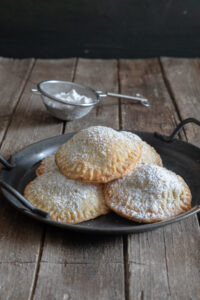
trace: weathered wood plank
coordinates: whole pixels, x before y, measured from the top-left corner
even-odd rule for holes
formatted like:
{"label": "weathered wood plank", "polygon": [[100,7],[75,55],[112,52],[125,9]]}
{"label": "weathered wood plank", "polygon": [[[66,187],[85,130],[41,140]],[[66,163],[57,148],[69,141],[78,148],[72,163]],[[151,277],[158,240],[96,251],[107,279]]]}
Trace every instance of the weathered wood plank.
{"label": "weathered wood plank", "polygon": [[146,97],[150,100],[151,107],[147,108],[138,104],[131,103],[126,100],[122,100],[121,110],[122,118],[121,122],[124,129],[131,130],[137,129],[138,130],[165,132],[167,134],[171,132],[178,120],[177,116],[174,112],[174,107],[169,97],[168,92],[165,86],[157,59],[140,59],[136,60],[120,60],[120,88],[122,93],[133,95],[138,93]]}
{"label": "weathered wood plank", "polygon": [[[122,237],[113,237],[78,235],[73,233],[65,232],[55,228],[47,231],[46,238],[44,244],[39,275],[35,293],[35,299],[66,299],[93,299],[124,299],[124,280],[123,257],[123,242]],[[117,68],[117,62],[114,60],[89,60],[79,59],[75,76],[75,81],[82,84],[90,86],[96,89],[118,91]],[[105,99],[97,108],[96,106],[89,115],[82,119],[68,123],[65,132],[75,131],[93,125],[104,125],[111,126],[115,128],[119,128],[118,109],[118,99]],[[44,276],[48,272],[48,280]],[[50,294],[44,294],[48,289]]]}
{"label": "weathered wood plank", "polygon": [[[171,93],[175,103],[178,109],[180,116],[182,120],[189,117],[193,117],[199,120],[200,110],[200,90],[199,86],[200,82],[199,75],[200,77],[200,60],[198,59],[167,58],[161,58],[161,62],[165,80],[167,81],[168,88]],[[199,274],[200,257],[199,253],[200,243],[199,234],[196,242],[196,239],[193,243],[196,245],[190,245],[192,246],[185,249],[189,252],[185,254],[185,258],[186,278],[189,277],[192,281],[197,283],[199,279],[198,272]],[[195,125],[188,125],[184,127],[186,133],[186,137],[188,141],[200,147],[200,133],[199,128]],[[191,295],[198,295],[199,291],[198,285],[192,286],[187,284],[185,287],[189,290]],[[188,261],[188,257],[192,257],[190,258],[193,259],[192,263]],[[189,233],[190,228],[185,228]],[[185,291],[183,288],[183,293]]]}
{"label": "weathered wood plank", "polygon": [[62,122],[56,119],[49,114],[44,106],[40,97],[36,96],[31,93],[31,88],[36,86],[36,84],[40,81],[51,78],[58,79],[71,79],[73,75],[74,59],[70,60],[38,60],[35,65],[34,69],[24,91],[19,104],[15,113],[15,116],[9,127],[6,137],[6,140],[2,146],[1,153],[7,157],[9,156],[18,150],[36,141],[52,136],[62,133]]}
{"label": "weathered wood plank", "polygon": [[123,256],[123,244],[121,238],[118,238],[110,236],[100,236],[80,234],[71,232],[64,232],[59,230],[55,228],[50,228],[47,232],[45,241],[43,249],[43,253],[42,257],[41,262],[48,263],[52,263],[65,264],[70,263],[74,264],[101,263],[105,263],[109,262],[114,263],[121,263]]}
{"label": "weathered wood plank", "polygon": [[[62,132],[63,123],[56,120],[47,113],[40,99],[32,96],[30,91],[33,86],[40,81],[50,78],[71,80],[73,75],[75,63],[74,59],[58,60],[54,61],[38,60],[35,65],[26,85],[25,89],[14,114],[1,148],[1,155],[7,157],[27,145],[47,137],[59,134]],[[37,271],[37,263],[41,249],[43,226],[18,213],[7,204],[5,200],[1,198],[0,225],[1,230],[0,239],[0,260],[1,264],[7,263],[8,267],[7,275],[10,280],[4,281],[4,290],[8,292],[0,295],[6,299],[12,299],[19,293],[20,285],[16,284],[9,290],[10,281],[16,282],[18,277],[27,284],[25,291],[20,299],[27,299],[32,286],[34,287],[34,282]],[[22,268],[14,268],[14,263],[23,263]],[[30,263],[33,262],[24,273],[24,263]],[[4,273],[0,273],[0,278],[4,277]],[[9,263],[13,265],[11,269]]]}
{"label": "weathered wood plank", "polygon": [[10,118],[13,112],[23,90],[25,84],[32,68],[34,63],[34,59],[17,60],[10,59],[6,59],[1,57],[0,60],[0,103],[1,107],[0,114],[0,144],[7,128]]}
{"label": "weathered wood plank", "polygon": [[195,218],[190,218],[190,220],[186,220],[154,231],[141,234],[130,235],[128,239],[128,269],[130,277],[127,276],[129,281],[129,291],[130,299],[144,298],[142,299],[198,299],[199,291],[199,270],[200,260],[199,249],[200,243],[198,226]]}
{"label": "weathered wood plank", "polygon": [[[188,219],[151,232],[129,235],[127,243],[126,268],[126,278],[127,282],[126,289],[128,298],[133,299],[197,299],[200,291],[199,283],[200,277],[198,272],[200,261],[200,251],[199,249],[200,237],[197,219],[195,216]],[[146,60],[121,60],[120,65],[120,84],[122,93],[139,93],[143,94],[151,99],[151,108],[147,109],[141,106],[130,104],[123,102],[121,107],[122,113],[122,123],[123,129],[133,129],[149,131],[159,131],[167,134],[171,132],[174,127],[175,123],[179,121],[172,101],[168,93],[163,80],[159,62],[155,59],[150,59]]]}
{"label": "weathered wood plank", "polygon": [[[200,60],[198,59],[169,58],[161,58],[161,61],[163,68],[164,75],[175,102],[179,110],[180,115],[182,119],[193,117],[200,120]],[[185,128],[186,133],[189,141],[199,146],[200,144],[200,131],[198,125],[187,125]]]}
{"label": "weathered wood plank", "polygon": [[67,299],[74,300],[80,299],[83,300],[105,300],[112,299],[119,300],[123,299],[121,292],[123,289],[123,281],[121,279],[119,274],[123,273],[123,264],[110,263],[104,264],[91,263],[87,264],[66,264],[65,266],[62,264],[45,264],[43,263],[40,268],[40,276],[36,292],[34,299],[53,300]]}
{"label": "weathered wood plank", "polygon": [[[118,92],[118,87],[117,80],[118,82],[117,65],[117,60],[99,60],[79,59],[79,61],[76,72],[75,77],[75,82],[79,83],[83,85],[88,86],[96,90],[100,90],[105,92],[108,91]],[[118,107],[118,99],[106,97],[102,99],[98,105],[94,107],[92,111],[88,115],[81,119],[70,122],[67,125],[67,132],[73,131],[77,131],[83,128],[96,125],[103,125],[112,127],[118,129],[119,127],[119,120],[118,116],[119,112]]]}
{"label": "weathered wood plank", "polygon": [[29,295],[30,283],[32,279],[32,272],[34,268],[35,263],[20,263],[14,262],[16,263],[0,263],[0,275],[1,273],[0,282],[0,299],[3,300],[20,299],[24,300],[23,299],[27,300]]}

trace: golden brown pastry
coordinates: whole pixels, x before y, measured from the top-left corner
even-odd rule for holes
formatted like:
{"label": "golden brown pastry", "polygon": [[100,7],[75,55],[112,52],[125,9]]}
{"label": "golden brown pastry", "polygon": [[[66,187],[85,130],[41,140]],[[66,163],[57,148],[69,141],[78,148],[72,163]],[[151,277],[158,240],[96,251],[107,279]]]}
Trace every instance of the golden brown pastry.
{"label": "golden brown pastry", "polygon": [[55,162],[55,155],[53,154],[49,156],[42,160],[42,161],[39,166],[36,170],[36,175],[39,176],[50,171],[54,171],[59,169],[58,168]]}
{"label": "golden brown pastry", "polygon": [[136,142],[136,141],[140,143],[142,147],[142,152],[140,160],[139,159],[138,164],[145,164],[143,163],[154,164],[159,166],[163,166],[161,157],[160,156],[156,151],[154,148],[144,141],[137,135],[131,132],[122,131],[122,133],[128,137],[134,142]]}
{"label": "golden brown pastry", "polygon": [[25,187],[24,195],[27,200],[40,209],[48,212],[52,220],[63,222],[69,224],[74,224],[93,219],[101,215],[107,214],[109,210],[105,204],[102,188],[102,184],[95,184],[72,180],[68,179],[57,170],[52,171],[39,176]]}
{"label": "golden brown pastry", "polygon": [[133,143],[129,138],[117,131],[107,127],[99,126],[94,126],[80,131],[64,144],[60,146],[55,155],[56,163],[61,173],[65,175],[67,178],[83,180],[83,181],[104,183],[128,174],[132,171],[140,158],[141,154],[141,145],[137,142]]}
{"label": "golden brown pastry", "polygon": [[107,206],[116,213],[128,219],[135,221],[146,223],[161,221],[180,214],[191,208],[191,202],[192,196],[189,188],[182,178],[174,173],[162,167],[148,164],[139,164],[130,175],[107,184],[104,191]]}

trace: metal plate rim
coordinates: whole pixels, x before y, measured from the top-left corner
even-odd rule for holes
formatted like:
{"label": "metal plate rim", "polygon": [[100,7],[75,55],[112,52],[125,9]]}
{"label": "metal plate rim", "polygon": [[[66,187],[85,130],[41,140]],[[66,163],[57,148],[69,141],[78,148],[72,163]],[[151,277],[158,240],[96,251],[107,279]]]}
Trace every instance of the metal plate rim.
{"label": "metal plate rim", "polygon": [[[182,214],[174,218],[159,222],[153,223],[148,223],[137,226],[133,225],[134,226],[127,226],[111,228],[95,228],[87,226],[83,226],[78,224],[72,225],[74,224],[67,224],[40,217],[34,214],[27,210],[24,210],[22,213],[32,218],[49,225],[54,226],[61,228],[84,233],[95,234],[122,234],[135,233],[147,231],[155,229],[184,219],[194,214],[196,212],[192,211],[187,214]],[[30,145],[20,150],[11,156],[9,160],[11,163],[15,163],[15,158],[23,152],[33,148],[44,143],[48,141],[53,141],[65,136],[68,137],[73,135],[77,132],[73,132],[63,135],[59,135],[41,140]],[[7,201],[19,211],[21,212],[19,207],[17,207],[10,198],[8,193],[2,187],[1,190]],[[175,139],[174,143],[178,143],[185,144],[188,146],[190,146],[200,153],[200,149],[196,146],[181,140]],[[146,134],[150,136],[154,135],[154,133],[143,131],[129,131],[138,134]],[[0,174],[1,178],[5,169],[2,167]]]}

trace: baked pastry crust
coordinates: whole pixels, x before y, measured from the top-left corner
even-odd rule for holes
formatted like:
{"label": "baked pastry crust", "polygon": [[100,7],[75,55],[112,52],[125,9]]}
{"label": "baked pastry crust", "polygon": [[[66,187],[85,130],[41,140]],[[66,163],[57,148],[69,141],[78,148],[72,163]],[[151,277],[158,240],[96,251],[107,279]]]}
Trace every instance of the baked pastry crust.
{"label": "baked pastry crust", "polygon": [[141,154],[141,146],[138,142],[132,143],[130,139],[116,130],[107,127],[99,126],[96,126],[81,130],[68,141],[65,144],[61,145],[55,155],[56,163],[61,173],[65,175],[67,178],[83,180],[84,181],[105,183],[117,178],[119,178],[128,174],[132,171],[140,158]]}
{"label": "baked pastry crust", "polygon": [[142,152],[140,160],[139,159],[138,164],[145,164],[143,163],[154,164],[159,166],[163,166],[162,160],[160,156],[156,151],[154,148],[144,141],[137,135],[131,132],[122,131],[122,133],[128,137],[134,142],[136,142],[136,141],[140,143],[142,147]]}
{"label": "baked pastry crust", "polygon": [[59,169],[58,168],[55,162],[55,155],[53,154],[49,156],[42,160],[42,161],[39,166],[36,170],[36,175],[39,176],[50,171],[54,171]]}
{"label": "baked pastry crust", "polygon": [[130,175],[112,182],[105,185],[104,194],[107,206],[118,214],[128,219],[139,222],[146,223],[161,221],[180,214],[191,208],[191,202],[192,198],[190,190],[183,178],[164,168],[151,164],[139,164]]}
{"label": "baked pastry crust", "polygon": [[25,198],[38,208],[48,212],[52,220],[63,222],[69,224],[74,224],[93,219],[101,215],[107,214],[109,210],[105,203],[101,184],[95,184],[72,180],[68,179],[58,171],[54,170],[54,172],[49,172],[39,176],[27,185],[24,192]]}

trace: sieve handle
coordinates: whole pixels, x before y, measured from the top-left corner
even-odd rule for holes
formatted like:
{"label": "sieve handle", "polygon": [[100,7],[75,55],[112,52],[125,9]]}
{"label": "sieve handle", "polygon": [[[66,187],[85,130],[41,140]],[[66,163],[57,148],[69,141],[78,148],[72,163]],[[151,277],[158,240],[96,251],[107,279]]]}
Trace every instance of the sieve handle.
{"label": "sieve handle", "polygon": [[176,137],[185,125],[189,123],[194,123],[200,126],[200,121],[196,120],[198,119],[192,118],[188,118],[186,119],[179,123],[179,124],[175,129],[171,135],[169,136],[162,135],[156,132],[155,135],[158,138],[168,143],[172,142],[174,141]]}
{"label": "sieve handle", "polygon": [[141,96],[142,97],[137,96],[133,96],[121,94],[108,92],[106,93],[100,92],[102,91],[97,91],[97,93],[98,93],[100,97],[107,97],[107,96],[120,98],[135,101],[133,102],[138,102],[142,104],[143,106],[148,107],[150,106],[150,104],[148,100],[148,99],[145,98]]}
{"label": "sieve handle", "polygon": [[36,214],[43,217],[48,217],[48,213],[35,207],[28,201],[15,189],[11,186],[5,182],[1,180],[0,181],[0,187],[8,192],[12,195],[22,204],[29,210],[35,214]]}

